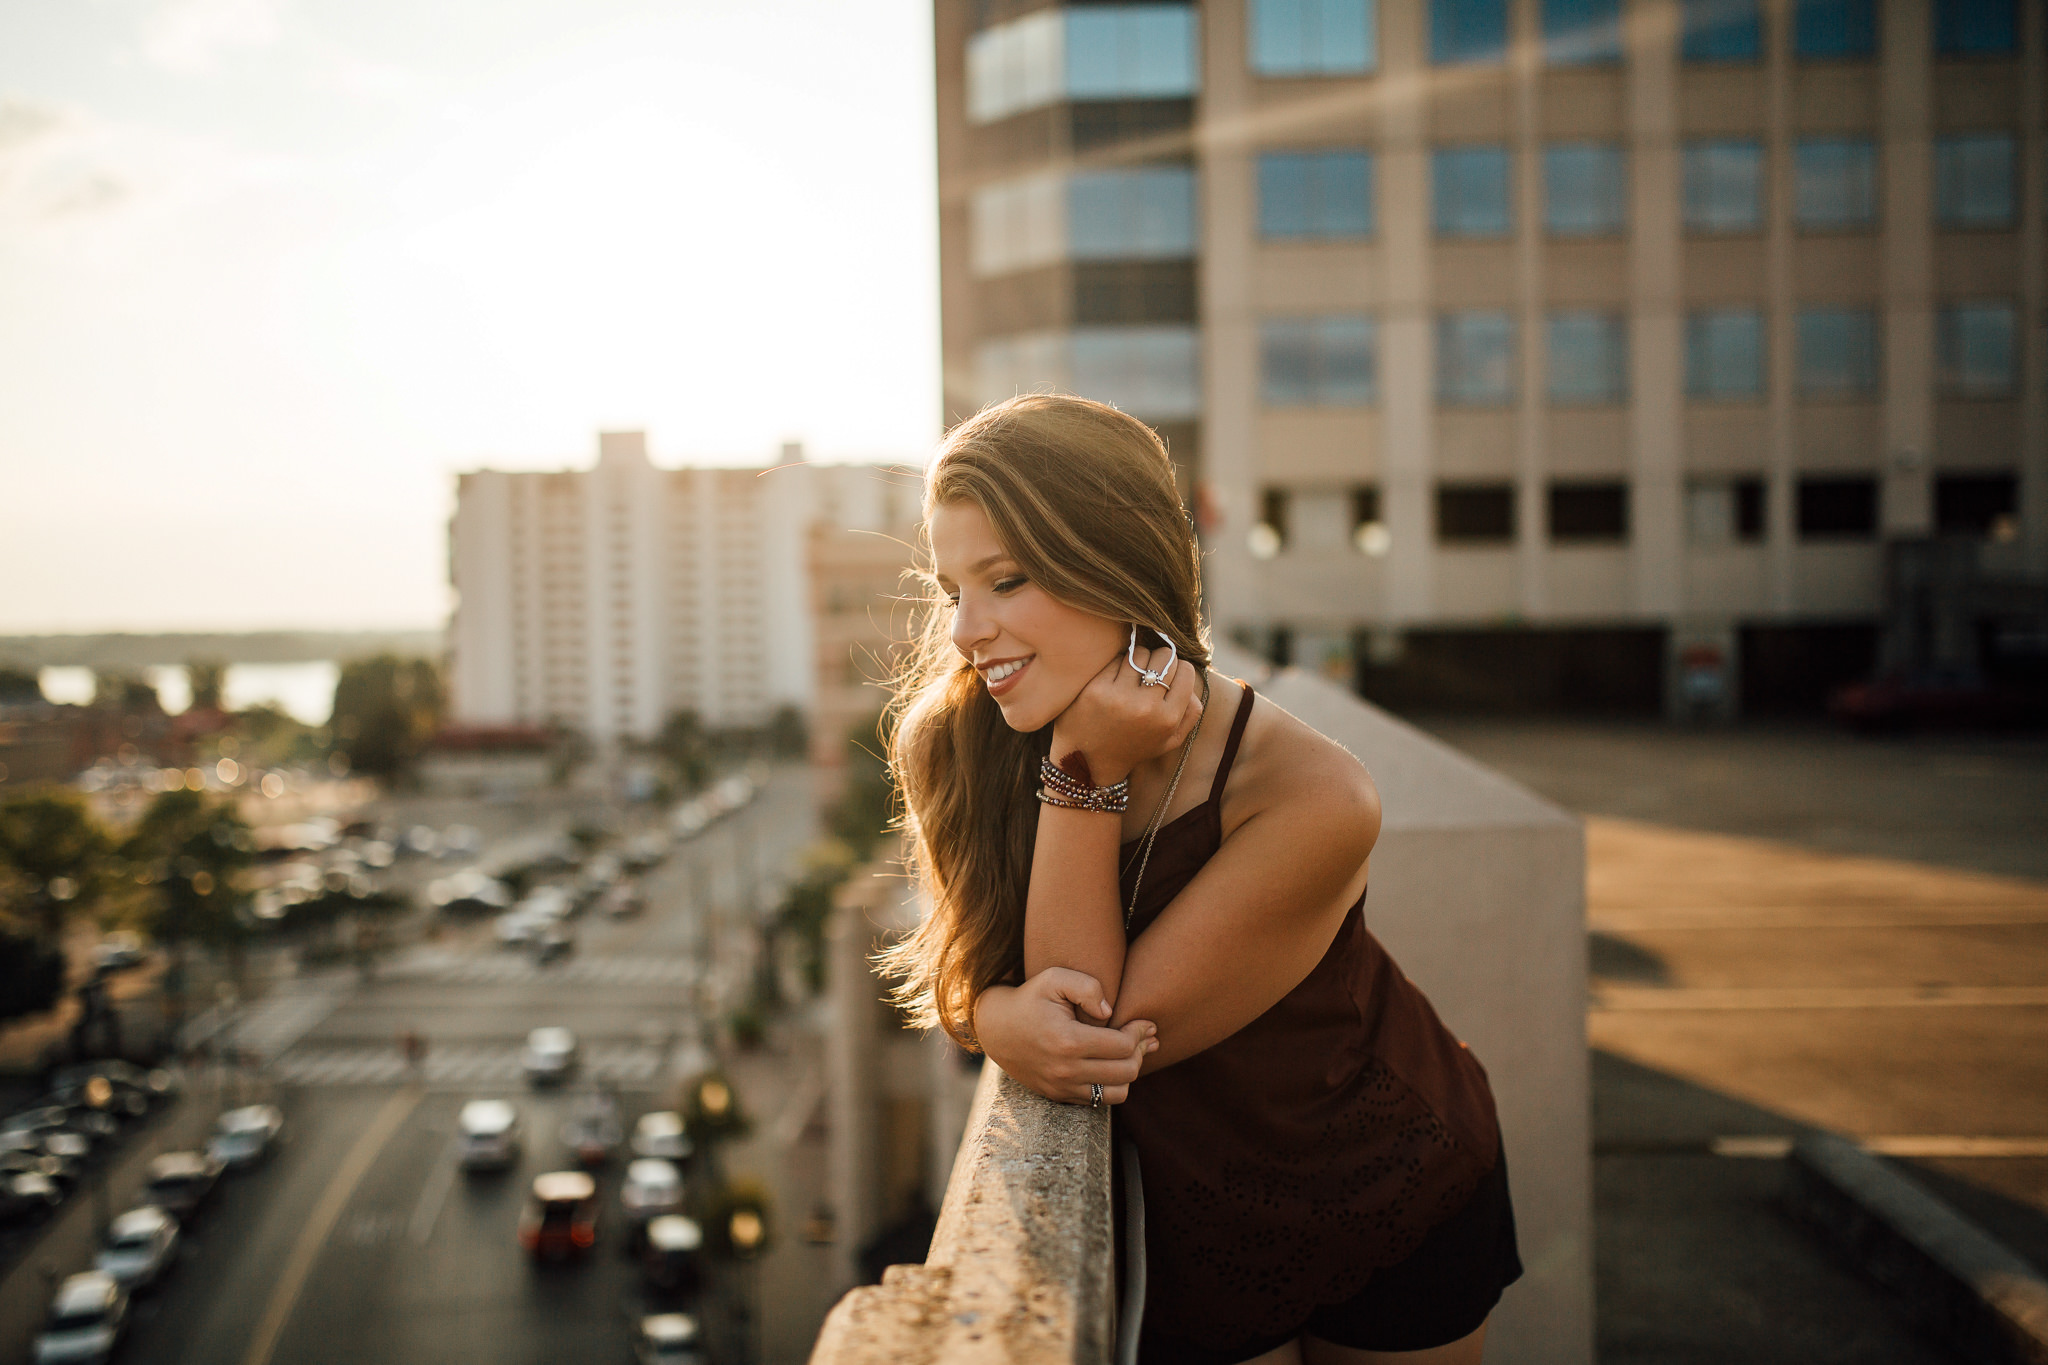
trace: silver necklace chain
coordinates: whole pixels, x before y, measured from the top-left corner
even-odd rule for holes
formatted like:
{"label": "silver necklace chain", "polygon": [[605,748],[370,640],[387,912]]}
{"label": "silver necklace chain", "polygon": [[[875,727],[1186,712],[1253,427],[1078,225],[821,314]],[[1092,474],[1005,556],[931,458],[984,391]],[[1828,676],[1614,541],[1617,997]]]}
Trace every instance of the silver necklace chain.
{"label": "silver necklace chain", "polygon": [[1206,718],[1210,689],[1206,665],[1203,669],[1203,709],[1182,748],[1169,787],[1154,812],[1144,838],[1144,844],[1132,895],[1124,916],[1124,927],[1128,931],[1135,909],[1152,848],[1166,811],[1170,806],[1190,755]]}

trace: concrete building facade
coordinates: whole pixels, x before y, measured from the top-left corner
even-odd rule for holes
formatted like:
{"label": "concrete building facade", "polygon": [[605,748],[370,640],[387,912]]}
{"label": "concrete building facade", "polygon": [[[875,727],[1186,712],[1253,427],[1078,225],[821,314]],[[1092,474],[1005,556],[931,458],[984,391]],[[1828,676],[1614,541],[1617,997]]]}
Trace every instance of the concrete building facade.
{"label": "concrete building facade", "polygon": [[1021,389],[1052,386],[1106,399],[1158,425],[1182,466],[1209,551],[1210,615],[1223,634],[1269,655],[1346,677],[1384,700],[1589,700],[1643,707],[1761,705],[1873,664],[1890,540],[1974,538],[2013,572],[2048,576],[2048,238],[2044,238],[2044,8],[2021,0],[1205,0],[1201,3],[1047,5],[1033,0],[935,0],[945,382],[948,421]]}
{"label": "concrete building facade", "polygon": [[448,628],[452,720],[470,726],[545,725],[571,728],[600,743],[653,737],[673,711],[692,710],[710,728],[760,726],[785,705],[808,712],[815,697],[814,627],[806,544],[822,489],[868,479],[866,466],[807,466],[793,447],[777,468],[657,468],[648,457],[644,432],[602,433],[594,468],[548,472],[475,471],[461,475],[450,537],[451,575],[459,601]]}

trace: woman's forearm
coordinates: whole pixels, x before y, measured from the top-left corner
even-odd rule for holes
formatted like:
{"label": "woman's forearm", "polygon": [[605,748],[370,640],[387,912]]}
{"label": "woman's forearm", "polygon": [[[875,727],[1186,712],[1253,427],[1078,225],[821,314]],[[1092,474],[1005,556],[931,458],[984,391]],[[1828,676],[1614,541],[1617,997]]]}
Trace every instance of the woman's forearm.
{"label": "woman's forearm", "polygon": [[1024,943],[1026,978],[1055,966],[1083,972],[1096,979],[1110,1005],[1115,1003],[1123,971],[1125,939],[1118,899],[1117,866],[1122,822],[1116,815],[1047,805],[1041,808],[1028,891]]}

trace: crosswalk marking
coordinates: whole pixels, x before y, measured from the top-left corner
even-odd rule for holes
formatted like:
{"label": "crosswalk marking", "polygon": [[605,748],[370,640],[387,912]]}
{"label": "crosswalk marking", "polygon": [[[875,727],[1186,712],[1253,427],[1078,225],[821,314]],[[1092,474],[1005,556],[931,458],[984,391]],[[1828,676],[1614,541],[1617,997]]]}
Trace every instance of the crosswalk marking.
{"label": "crosswalk marking", "polygon": [[[394,1047],[305,1047],[292,1050],[272,1063],[269,1074],[280,1083],[306,1086],[347,1085],[388,1085],[409,1079],[408,1069]],[[523,1048],[516,1042],[476,1044],[452,1044],[430,1047],[422,1068],[422,1080],[429,1085],[505,1085],[523,1079]],[[640,1042],[598,1042],[585,1047],[581,1081],[617,1084],[646,1084],[660,1074],[667,1050]]]}

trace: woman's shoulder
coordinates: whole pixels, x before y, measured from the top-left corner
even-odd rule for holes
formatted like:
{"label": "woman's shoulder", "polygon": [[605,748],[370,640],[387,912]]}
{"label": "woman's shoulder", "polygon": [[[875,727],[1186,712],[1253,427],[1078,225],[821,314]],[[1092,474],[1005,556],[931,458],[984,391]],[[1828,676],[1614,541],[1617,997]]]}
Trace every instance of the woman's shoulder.
{"label": "woman's shoulder", "polygon": [[1368,846],[1376,836],[1380,821],[1379,796],[1370,775],[1357,756],[1260,694],[1246,720],[1242,741],[1223,793],[1222,817],[1225,835],[1256,815],[1282,815],[1287,821],[1306,820],[1315,828],[1363,827]]}

